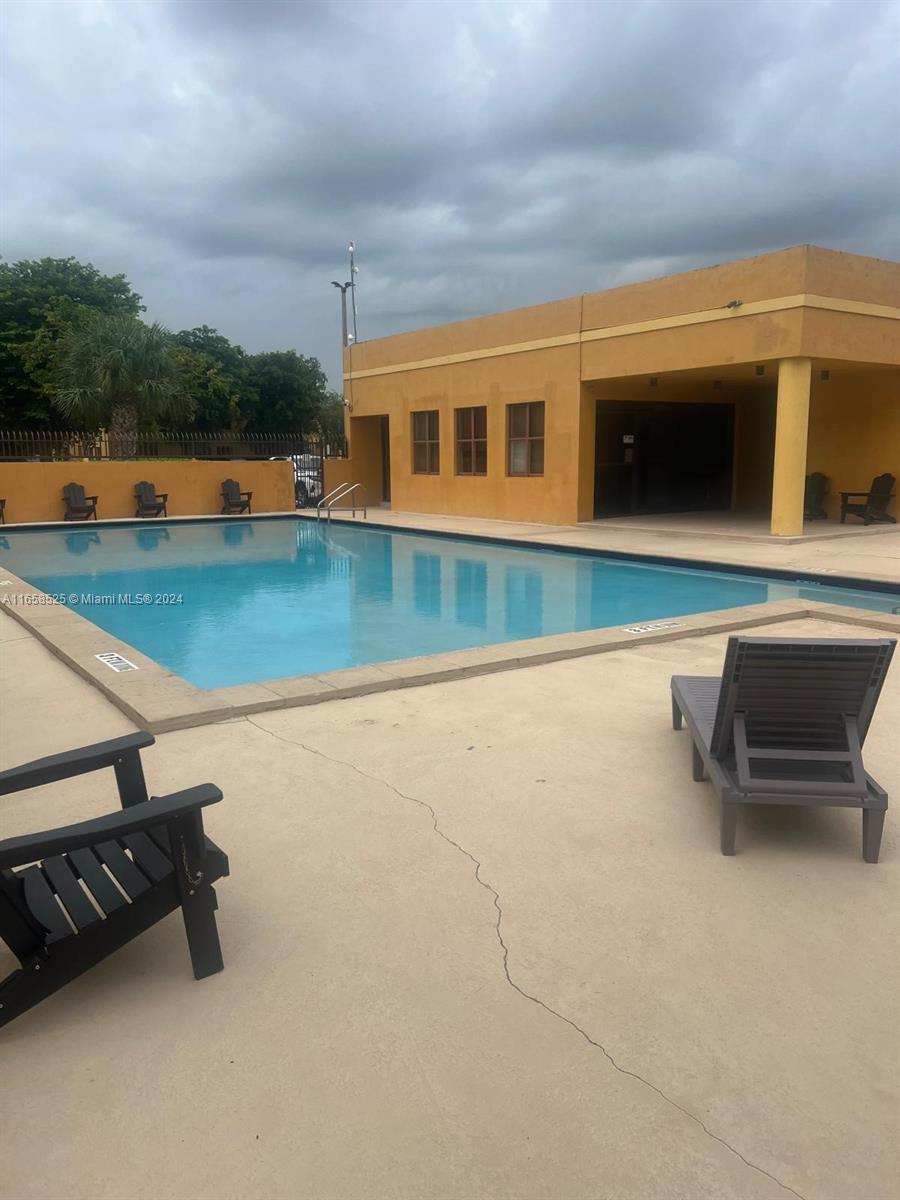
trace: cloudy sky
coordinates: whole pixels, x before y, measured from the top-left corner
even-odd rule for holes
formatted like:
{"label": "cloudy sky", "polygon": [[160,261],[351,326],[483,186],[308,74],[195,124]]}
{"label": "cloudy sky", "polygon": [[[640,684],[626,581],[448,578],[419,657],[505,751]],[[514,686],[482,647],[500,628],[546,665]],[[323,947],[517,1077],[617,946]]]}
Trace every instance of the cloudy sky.
{"label": "cloudy sky", "polygon": [[357,241],[360,339],[596,289],[807,241],[877,256],[900,257],[900,0],[472,0],[6,0],[2,7],[2,198],[0,202],[0,253],[7,258],[72,255],[128,276],[153,316],[175,329],[208,323],[251,351],[289,347],[320,357],[335,385],[339,380],[339,298],[329,281],[347,278],[346,242]]}

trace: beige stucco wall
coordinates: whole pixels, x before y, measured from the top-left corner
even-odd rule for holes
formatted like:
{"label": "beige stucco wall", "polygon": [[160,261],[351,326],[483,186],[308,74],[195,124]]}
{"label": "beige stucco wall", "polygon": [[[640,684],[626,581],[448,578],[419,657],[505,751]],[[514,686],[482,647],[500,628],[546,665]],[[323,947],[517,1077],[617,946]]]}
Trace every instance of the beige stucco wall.
{"label": "beige stucco wall", "polygon": [[[577,520],[577,465],[580,455],[578,346],[566,346],[500,358],[480,359],[395,375],[374,376],[354,384],[354,407],[348,422],[350,458],[345,469],[355,479],[372,480],[371,494],[379,495],[381,472],[379,422],[362,419],[389,414],[393,507],[400,510],[476,516],[486,512],[503,519],[567,522]],[[533,478],[508,477],[506,473],[506,405],[541,400],[545,402],[545,475]],[[455,475],[455,408],[485,405],[488,411],[488,473],[485,477]],[[440,475],[412,474],[411,424],[413,411],[438,410],[440,427]],[[329,468],[327,483],[340,472]]]}

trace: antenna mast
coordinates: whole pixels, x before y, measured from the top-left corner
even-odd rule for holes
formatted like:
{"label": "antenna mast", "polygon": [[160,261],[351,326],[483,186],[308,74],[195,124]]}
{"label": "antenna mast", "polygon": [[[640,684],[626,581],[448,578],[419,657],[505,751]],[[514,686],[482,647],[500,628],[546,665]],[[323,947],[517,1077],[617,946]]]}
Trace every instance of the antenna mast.
{"label": "antenna mast", "polygon": [[358,272],[354,262],[355,244],[352,240],[349,245],[350,281],[352,308],[353,342],[358,342],[357,319],[356,284],[355,276]]}

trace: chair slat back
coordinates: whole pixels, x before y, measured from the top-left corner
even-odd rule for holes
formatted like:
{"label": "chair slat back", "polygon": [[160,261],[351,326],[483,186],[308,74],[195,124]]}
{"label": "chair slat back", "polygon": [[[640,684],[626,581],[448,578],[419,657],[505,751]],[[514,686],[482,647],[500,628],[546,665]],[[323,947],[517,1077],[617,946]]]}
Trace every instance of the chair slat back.
{"label": "chair slat back", "polygon": [[140,481],[135,486],[135,497],[142,505],[149,506],[155,506],[156,502],[156,491],[155,486],[152,482],[144,481]]}
{"label": "chair slat back", "polygon": [[86,504],[86,493],[83,485],[73,482],[64,486],[63,491],[64,496],[71,507],[84,507]]}
{"label": "chair slat back", "polygon": [[896,643],[894,639],[778,639],[731,637],[728,642],[711,744],[712,755],[723,761],[734,752],[733,728],[735,714],[743,714],[750,743],[774,748],[834,751],[846,749],[846,717],[856,722],[861,745],[864,741]]}
{"label": "chair slat back", "polygon": [[222,482],[222,492],[223,496],[228,503],[239,503],[240,499],[240,490],[238,482],[232,479],[228,479]]}

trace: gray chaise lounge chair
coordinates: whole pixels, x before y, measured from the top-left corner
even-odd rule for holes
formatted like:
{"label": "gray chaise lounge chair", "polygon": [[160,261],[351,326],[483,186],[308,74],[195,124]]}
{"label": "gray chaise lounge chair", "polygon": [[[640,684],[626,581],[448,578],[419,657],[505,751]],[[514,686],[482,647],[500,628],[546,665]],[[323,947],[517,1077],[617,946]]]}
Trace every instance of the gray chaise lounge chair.
{"label": "gray chaise lounge chair", "polygon": [[722,854],[734,855],[738,806],[745,803],[860,807],[863,820],[863,856],[866,862],[877,863],[888,795],[864,769],[861,751],[896,643],[894,639],[781,639],[730,637],[721,677],[671,677],[673,727],[680,730],[683,716],[693,739],[693,778],[699,782],[708,776],[720,800]]}
{"label": "gray chaise lounge chair", "polygon": [[168,493],[157,494],[153,482],[141,481],[135,485],[136,517],[152,517],[167,516],[167,507]]}

